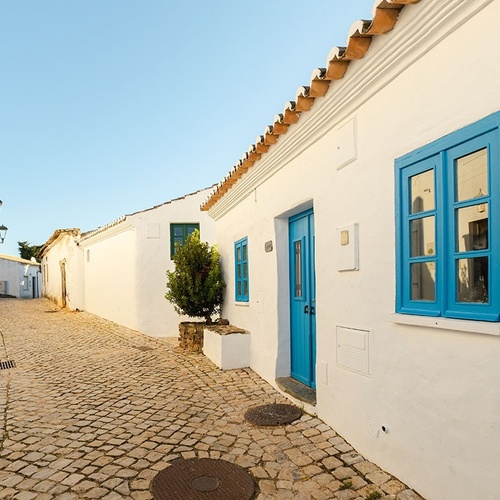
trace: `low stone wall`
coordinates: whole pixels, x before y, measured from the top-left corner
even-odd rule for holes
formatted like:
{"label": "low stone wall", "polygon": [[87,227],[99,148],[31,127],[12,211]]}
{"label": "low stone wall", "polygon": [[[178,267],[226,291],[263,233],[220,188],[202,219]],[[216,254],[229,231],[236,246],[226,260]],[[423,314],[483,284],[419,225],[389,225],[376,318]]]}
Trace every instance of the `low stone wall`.
{"label": "low stone wall", "polygon": [[183,322],[179,324],[179,343],[180,347],[188,351],[193,352],[202,352],[203,346],[203,339],[205,324],[204,322]]}

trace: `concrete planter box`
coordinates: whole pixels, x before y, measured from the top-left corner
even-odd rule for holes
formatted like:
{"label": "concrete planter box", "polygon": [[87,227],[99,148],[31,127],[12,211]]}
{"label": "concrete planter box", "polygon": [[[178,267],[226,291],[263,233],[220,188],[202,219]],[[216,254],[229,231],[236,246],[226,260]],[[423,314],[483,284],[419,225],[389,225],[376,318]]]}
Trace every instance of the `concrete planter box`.
{"label": "concrete planter box", "polygon": [[224,370],[229,369],[246,368],[250,366],[250,333],[246,331],[231,325],[213,325],[204,327],[204,332],[203,353],[215,364],[220,368]]}

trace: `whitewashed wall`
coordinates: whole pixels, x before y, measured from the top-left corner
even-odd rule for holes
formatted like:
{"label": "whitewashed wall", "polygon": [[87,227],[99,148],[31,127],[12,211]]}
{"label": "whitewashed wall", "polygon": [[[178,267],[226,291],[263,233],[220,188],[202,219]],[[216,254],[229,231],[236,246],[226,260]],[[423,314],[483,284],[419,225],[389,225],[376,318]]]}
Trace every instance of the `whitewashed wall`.
{"label": "whitewashed wall", "polygon": [[53,242],[49,244],[42,259],[43,285],[43,295],[51,300],[61,307],[63,306],[62,287],[62,279],[61,262],[65,261],[66,273],[66,307],[70,310],[85,310],[85,292],[83,270],[83,251],[78,245],[79,237],[72,234],[61,233]]}
{"label": "whitewashed wall", "polygon": [[200,206],[207,197],[210,190],[203,190],[197,193],[192,194],[150,210],[139,212],[129,218],[136,228],[136,242],[137,248],[136,261],[137,269],[136,286],[137,320],[140,331],[155,336],[178,336],[178,322],[190,320],[186,317],[181,317],[174,311],[173,307],[164,297],[166,290],[166,270],[174,271],[174,264],[170,257],[170,223],[187,223],[200,222],[200,239],[214,245],[216,239],[215,234],[215,223],[205,212],[201,212]]}
{"label": "whitewashed wall", "polygon": [[[327,96],[316,104],[227,195],[209,211],[217,221],[218,240],[228,283],[223,314],[234,324],[252,332],[251,366],[272,384],[277,376],[289,376],[289,337],[287,217],[314,206],[316,237],[317,346],[317,412],[360,452],[400,478],[428,499],[498,498],[500,479],[497,468],[500,445],[500,400],[497,389],[500,384],[500,336],[477,332],[482,327],[473,322],[441,322],[441,328],[395,323],[395,242],[394,159],[500,109],[500,37],[496,22],[500,17],[500,1],[422,2],[405,8],[394,32],[375,39],[365,60],[352,64],[344,80],[334,83]],[[340,326],[366,331],[369,342],[369,375],[361,375],[337,366],[337,330]],[[335,229],[358,222],[360,271],[337,272],[336,267],[339,245]],[[250,303],[243,306],[234,303],[234,242],[247,235],[249,249]],[[355,145],[356,159],[339,169],[344,160],[338,151],[347,151]],[[274,252],[265,253],[264,243],[273,240]],[[355,141],[343,133],[353,126]],[[493,334],[495,328],[483,328]]]}
{"label": "whitewashed wall", "polygon": [[166,271],[175,268],[170,258],[170,223],[189,223],[200,222],[201,240],[215,243],[215,224],[206,213],[200,211],[200,205],[207,197],[209,190],[204,190],[151,209],[127,216],[123,222],[83,240],[86,293],[86,310],[117,323],[153,336],[178,336],[178,323],[189,319],[176,314],[172,306],[164,297],[166,290]]}
{"label": "whitewashed wall", "polygon": [[81,246],[83,251],[86,311],[133,329],[138,329],[136,310],[137,309],[135,288],[136,272],[135,261],[137,248],[134,228],[124,222],[96,236],[90,240],[81,240]]}
{"label": "whitewashed wall", "polygon": [[[36,298],[40,296],[40,264],[34,264],[28,260],[18,258],[9,256],[0,256],[0,281],[5,282],[5,293],[18,298]],[[33,277],[36,281],[35,290],[33,288]]]}

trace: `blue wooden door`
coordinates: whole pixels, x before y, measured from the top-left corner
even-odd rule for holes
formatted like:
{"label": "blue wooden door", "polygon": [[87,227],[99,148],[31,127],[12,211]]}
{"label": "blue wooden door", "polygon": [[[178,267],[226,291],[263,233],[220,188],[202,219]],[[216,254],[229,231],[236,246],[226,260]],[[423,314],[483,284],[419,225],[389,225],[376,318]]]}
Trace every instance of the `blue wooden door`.
{"label": "blue wooden door", "polygon": [[289,219],[290,288],[291,332],[291,376],[309,387],[315,388],[316,354],[316,328],[315,275],[314,252],[314,215],[312,209]]}

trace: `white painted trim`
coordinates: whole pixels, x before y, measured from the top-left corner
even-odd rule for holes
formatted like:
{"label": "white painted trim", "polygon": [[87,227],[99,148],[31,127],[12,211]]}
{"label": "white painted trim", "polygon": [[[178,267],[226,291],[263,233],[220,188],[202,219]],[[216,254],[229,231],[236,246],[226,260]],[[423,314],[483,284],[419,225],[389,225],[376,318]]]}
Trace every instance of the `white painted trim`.
{"label": "white painted trim", "polygon": [[393,323],[406,325],[457,331],[471,333],[475,333],[500,336],[500,323],[465,320],[413,315],[399,314],[394,313],[390,315],[390,321]]}
{"label": "white painted trim", "polygon": [[98,232],[95,234],[80,240],[79,245],[84,248],[92,245],[100,241],[103,241],[128,230],[134,229],[135,227],[132,223],[127,220],[123,220],[123,221],[117,224]]}

